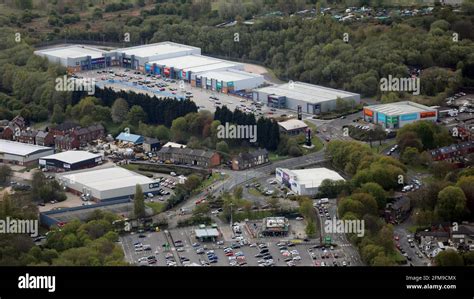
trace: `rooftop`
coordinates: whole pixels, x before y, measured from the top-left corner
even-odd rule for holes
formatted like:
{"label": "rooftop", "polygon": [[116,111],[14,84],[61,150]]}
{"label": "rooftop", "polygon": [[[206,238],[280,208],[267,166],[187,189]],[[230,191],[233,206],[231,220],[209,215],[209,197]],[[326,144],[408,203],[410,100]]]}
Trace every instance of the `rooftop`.
{"label": "rooftop", "polygon": [[401,102],[397,102],[385,104],[367,106],[368,109],[388,115],[396,115],[413,113],[417,113],[431,111],[435,111],[437,110],[426,106],[416,103],[408,101],[403,101]]}
{"label": "rooftop", "polygon": [[358,94],[330,88],[306,83],[302,82],[295,81],[295,82],[278,85],[270,86],[257,89],[254,91],[262,92],[299,100],[312,103],[318,103],[337,99],[338,97],[342,98],[353,97],[360,97],[360,95]]}
{"label": "rooftop", "polygon": [[289,119],[289,120],[281,122],[278,122],[278,125],[285,129],[287,131],[295,130],[298,129],[307,128],[308,126],[307,124],[300,120],[296,119]]}
{"label": "rooftop", "polygon": [[213,151],[208,151],[200,149],[181,148],[175,147],[162,147],[159,151],[159,153],[169,153],[173,154],[173,153],[187,156],[191,156],[198,157],[196,156],[210,158],[216,153]]}
{"label": "rooftop", "polygon": [[202,229],[195,229],[195,234],[197,238],[208,237],[217,237],[219,236],[219,232],[217,229],[213,228],[206,228]]}
{"label": "rooftop", "polygon": [[137,143],[144,140],[143,136],[129,133],[123,132],[116,137],[116,141],[117,140],[126,142]]}
{"label": "rooftop", "polygon": [[221,80],[226,82],[230,82],[247,79],[256,78],[261,78],[263,82],[263,76],[261,75],[235,70],[229,69],[231,70],[220,70],[204,72],[199,74],[200,76],[205,77],[211,79],[216,79]]}
{"label": "rooftop", "polygon": [[43,157],[42,159],[53,159],[64,162],[65,163],[72,164],[86,160],[93,159],[101,157],[102,156],[98,154],[94,154],[86,151],[67,151],[59,153]]}
{"label": "rooftop", "polygon": [[39,153],[45,151],[53,150],[53,148],[49,147],[40,146],[36,145],[23,143],[12,141],[0,139],[0,153],[12,154],[13,155],[25,156],[34,154]]}
{"label": "rooftop", "polygon": [[320,186],[323,180],[327,179],[334,180],[344,180],[344,178],[335,171],[325,168],[314,168],[310,169],[301,169],[297,170],[281,169],[293,176],[293,179],[306,188],[316,188]]}
{"label": "rooftop", "polygon": [[117,52],[125,53],[127,55],[134,55],[140,57],[147,57],[159,55],[164,55],[174,53],[182,53],[182,55],[186,55],[190,51],[194,51],[198,50],[200,54],[200,48],[190,46],[171,42],[163,42],[144,45],[133,47],[123,48],[114,50]]}
{"label": "rooftop", "polygon": [[88,46],[78,45],[73,45],[69,46],[64,46],[39,50],[35,51],[35,54],[42,55],[47,55],[65,59],[70,58],[78,58],[87,56],[91,56],[92,59],[102,57],[104,53],[107,53],[107,51],[92,47]]}
{"label": "rooftop", "polygon": [[201,67],[207,67],[211,68],[215,66],[217,68],[228,67],[232,67],[240,64],[234,63],[215,58],[205,56],[201,55],[188,55],[184,56],[152,61],[149,64],[154,64],[167,66],[186,71],[191,71],[195,72],[195,69]]}
{"label": "rooftop", "polygon": [[77,172],[62,176],[63,179],[67,182],[73,182],[81,184],[89,188],[101,191],[134,186],[137,184],[141,185],[155,183],[153,180],[147,177],[120,167],[112,167],[108,168],[81,172]]}
{"label": "rooftop", "polygon": [[165,147],[169,147],[182,148],[186,148],[186,145],[181,144],[172,142],[168,142],[164,145],[162,146]]}

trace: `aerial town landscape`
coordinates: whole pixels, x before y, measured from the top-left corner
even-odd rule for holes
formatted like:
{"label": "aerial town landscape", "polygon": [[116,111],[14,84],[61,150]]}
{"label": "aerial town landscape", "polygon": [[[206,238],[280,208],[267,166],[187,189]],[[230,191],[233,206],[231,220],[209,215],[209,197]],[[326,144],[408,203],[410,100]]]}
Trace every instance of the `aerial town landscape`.
{"label": "aerial town landscape", "polygon": [[315,0],[275,1],[211,0],[156,1],[152,0],[96,1],[0,0],[0,243],[0,266],[46,266],[247,267],[474,266],[474,0],[413,1]]}

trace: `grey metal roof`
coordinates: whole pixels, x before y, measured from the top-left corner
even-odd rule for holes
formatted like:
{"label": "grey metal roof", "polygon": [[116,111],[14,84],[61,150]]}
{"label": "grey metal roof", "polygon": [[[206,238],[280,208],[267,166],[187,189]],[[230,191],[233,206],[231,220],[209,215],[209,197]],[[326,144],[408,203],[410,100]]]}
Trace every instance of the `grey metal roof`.
{"label": "grey metal roof", "polygon": [[373,111],[382,113],[386,115],[394,115],[392,116],[398,115],[414,113],[433,111],[436,111],[436,109],[433,109],[424,105],[408,101],[404,101],[400,102],[391,103],[376,105],[372,105],[365,107]]}
{"label": "grey metal roof", "polygon": [[302,82],[295,81],[297,82],[287,83],[279,85],[265,87],[257,89],[254,91],[263,92],[269,94],[274,94],[280,96],[285,96],[289,98],[312,103],[318,103],[336,100],[337,98],[360,97],[359,94],[349,92],[311,84]]}
{"label": "grey metal roof", "polygon": [[14,155],[25,156],[34,154],[39,152],[51,150],[53,149],[51,147],[47,147],[36,145],[6,140],[0,139],[0,153],[5,153]]}

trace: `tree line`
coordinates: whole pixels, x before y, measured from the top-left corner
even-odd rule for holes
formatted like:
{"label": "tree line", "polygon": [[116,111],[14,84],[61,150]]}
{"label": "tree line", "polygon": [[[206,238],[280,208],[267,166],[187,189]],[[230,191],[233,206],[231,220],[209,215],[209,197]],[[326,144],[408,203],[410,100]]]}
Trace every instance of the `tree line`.
{"label": "tree line", "polygon": [[[253,114],[243,112],[237,109],[234,110],[234,112],[230,111],[226,106],[221,107],[216,107],[216,110],[214,114],[214,119],[220,122],[221,124],[230,123],[238,125],[257,126],[257,142],[258,146],[265,148],[269,150],[276,150],[280,142],[280,133],[278,123],[272,119],[260,117],[256,122],[255,117]],[[229,142],[237,142],[240,144],[243,140],[234,141],[229,139]]]}

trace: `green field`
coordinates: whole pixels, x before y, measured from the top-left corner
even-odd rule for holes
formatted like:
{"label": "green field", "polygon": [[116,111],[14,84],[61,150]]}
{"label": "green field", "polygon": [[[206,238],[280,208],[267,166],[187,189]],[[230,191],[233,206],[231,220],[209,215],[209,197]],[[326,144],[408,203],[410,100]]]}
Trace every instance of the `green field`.
{"label": "green field", "polygon": [[154,214],[158,214],[162,212],[165,206],[165,204],[164,203],[156,202],[149,202],[145,203],[146,206],[151,208],[152,209]]}

